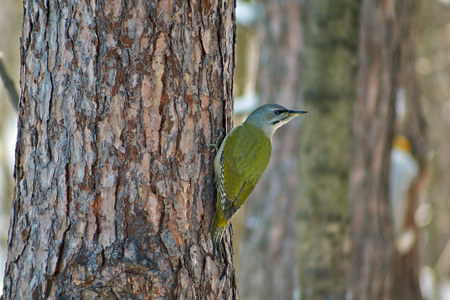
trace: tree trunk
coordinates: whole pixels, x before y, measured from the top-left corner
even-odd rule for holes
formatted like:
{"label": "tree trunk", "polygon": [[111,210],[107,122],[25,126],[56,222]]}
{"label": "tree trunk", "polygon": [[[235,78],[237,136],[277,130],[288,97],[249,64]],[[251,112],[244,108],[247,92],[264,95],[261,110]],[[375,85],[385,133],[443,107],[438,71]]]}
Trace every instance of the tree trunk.
{"label": "tree trunk", "polygon": [[358,23],[359,1],[351,0],[336,5],[335,1],[311,1],[306,2],[305,11],[305,64],[303,86],[303,94],[306,110],[308,110],[302,130],[300,162],[299,205],[298,213],[300,266],[300,281],[301,299],[345,299],[347,285],[349,261],[348,232],[349,217],[348,202],[350,161],[351,157],[352,117],[353,104],[356,97],[355,85],[357,72]]}
{"label": "tree trunk", "polygon": [[413,153],[419,165],[419,173],[411,187],[406,201],[407,205],[403,229],[412,229],[414,233],[415,237],[414,243],[410,251],[406,253],[400,253],[396,251],[394,257],[395,270],[394,285],[395,286],[393,299],[398,299],[421,300],[422,298],[419,281],[420,269],[420,247],[421,243],[420,232],[415,220],[415,216],[427,177],[427,166],[428,146],[426,132],[426,123],[424,113],[422,106],[417,73],[415,69],[416,65],[417,33],[417,24],[419,5],[419,1],[413,0],[405,3],[405,32],[404,37],[401,42],[401,56],[399,74],[399,88],[403,88],[406,92],[406,106],[405,117],[402,121],[401,132],[411,140],[413,145]]}
{"label": "tree trunk", "polygon": [[[246,204],[245,213],[245,227],[242,242],[241,258],[239,266],[240,294],[243,299],[292,299],[294,292],[298,286],[298,277],[296,251],[296,218],[298,167],[298,152],[300,124],[303,120],[299,118],[278,130],[274,135],[272,142],[272,154],[270,164]],[[300,55],[302,44],[299,1],[288,1],[265,1],[261,4],[265,11],[258,28],[260,48],[257,87],[257,91],[262,103],[277,103],[291,109],[302,109],[300,102]]]}
{"label": "tree trunk", "polygon": [[400,57],[400,44],[405,32],[406,5],[410,0],[395,1],[385,0],[381,1],[365,0],[362,2],[360,34],[359,59],[360,63],[358,83],[358,99],[355,106],[353,127],[354,135],[353,159],[350,196],[352,215],[352,272],[349,289],[353,299],[363,300],[392,299],[393,275],[393,239],[391,215],[388,198],[389,189],[388,176],[393,133],[395,98]]}
{"label": "tree trunk", "polygon": [[3,299],[235,299],[237,293],[230,245],[220,257],[213,256],[209,230],[214,215],[213,154],[202,145],[214,142],[219,130],[225,126],[231,128],[235,27],[235,3],[227,1],[203,3],[180,1],[77,2],[25,1],[21,52],[22,58],[19,132],[16,154],[15,180],[16,184],[8,242],[9,250],[4,286]]}

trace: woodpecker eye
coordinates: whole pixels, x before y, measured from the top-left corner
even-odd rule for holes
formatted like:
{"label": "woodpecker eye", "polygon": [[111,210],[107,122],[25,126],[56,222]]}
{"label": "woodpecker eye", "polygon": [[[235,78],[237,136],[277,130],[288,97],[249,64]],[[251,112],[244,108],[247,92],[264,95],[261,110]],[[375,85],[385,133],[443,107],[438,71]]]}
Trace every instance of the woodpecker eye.
{"label": "woodpecker eye", "polygon": [[280,111],[278,110],[274,110],[273,113],[275,115],[280,115]]}

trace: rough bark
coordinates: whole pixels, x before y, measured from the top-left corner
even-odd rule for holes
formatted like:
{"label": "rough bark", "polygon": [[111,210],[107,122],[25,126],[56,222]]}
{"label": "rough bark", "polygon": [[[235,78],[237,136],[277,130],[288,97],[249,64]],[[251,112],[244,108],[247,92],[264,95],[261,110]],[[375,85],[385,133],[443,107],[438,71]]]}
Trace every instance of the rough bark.
{"label": "rough bark", "polygon": [[[239,267],[240,296],[244,299],[292,299],[294,292],[298,286],[298,277],[296,251],[296,225],[295,221],[297,204],[298,152],[300,124],[303,120],[299,118],[275,132],[272,142],[272,154],[270,164],[246,204],[244,230]],[[261,4],[264,9],[258,29],[260,47],[257,86],[257,92],[262,104],[269,103],[277,103],[292,109],[302,109],[300,102],[300,54],[302,47],[300,8],[299,1],[265,1]]]}
{"label": "rough bark", "polygon": [[388,197],[389,186],[388,179],[393,132],[395,99],[397,88],[397,78],[400,60],[400,44],[405,32],[405,14],[409,0],[399,1],[386,0],[382,1],[364,0],[362,4],[360,27],[358,97],[355,107],[353,127],[354,133],[353,159],[350,196],[352,215],[352,272],[349,289],[352,299],[392,299],[393,277],[393,236]]}
{"label": "rough bark", "polygon": [[351,149],[353,104],[356,97],[355,85],[357,73],[358,24],[359,1],[347,0],[336,5],[335,1],[318,1],[312,0],[305,3],[305,44],[303,94],[306,110],[308,110],[302,130],[300,162],[299,203],[298,215],[300,268],[300,290],[302,299],[345,299],[347,285],[349,261],[348,232],[349,218],[348,201]]}
{"label": "rough bark", "polygon": [[407,206],[403,229],[414,229],[415,239],[414,244],[411,250],[406,253],[395,252],[394,257],[395,270],[394,271],[394,286],[395,286],[393,299],[400,299],[421,300],[422,298],[419,281],[420,269],[420,257],[421,231],[415,220],[415,215],[425,184],[427,177],[427,165],[428,147],[426,129],[426,123],[421,101],[418,76],[415,68],[416,64],[417,36],[417,22],[418,18],[419,2],[414,0],[405,3],[405,32],[404,37],[401,42],[401,55],[398,84],[399,88],[403,88],[406,92],[406,108],[404,120],[402,120],[399,131],[408,137],[411,141],[413,145],[413,153],[419,165],[419,173],[416,179],[411,186],[407,199]]}
{"label": "rough bark", "polygon": [[8,241],[9,251],[4,284],[3,299],[235,299],[237,294],[230,244],[221,257],[213,256],[208,227],[214,215],[213,166],[214,154],[204,148],[203,144],[214,142],[220,128],[231,127],[235,30],[233,1],[190,2],[184,1],[153,1],[103,2],[81,1],[30,1],[24,2],[24,18],[21,45],[21,89],[19,131],[16,154],[15,180],[16,184]]}

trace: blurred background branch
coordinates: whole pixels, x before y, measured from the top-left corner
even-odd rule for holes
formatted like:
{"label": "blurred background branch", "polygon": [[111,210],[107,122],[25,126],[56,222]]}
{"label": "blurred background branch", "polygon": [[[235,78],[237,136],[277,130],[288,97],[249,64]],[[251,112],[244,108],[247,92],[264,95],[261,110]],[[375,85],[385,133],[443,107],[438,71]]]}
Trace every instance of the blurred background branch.
{"label": "blurred background branch", "polygon": [[17,110],[18,108],[19,95],[16,89],[14,82],[9,75],[6,68],[4,63],[3,62],[3,54],[4,53],[0,52],[0,76],[3,82],[3,84],[7,92],[9,100],[11,101],[13,107]]}

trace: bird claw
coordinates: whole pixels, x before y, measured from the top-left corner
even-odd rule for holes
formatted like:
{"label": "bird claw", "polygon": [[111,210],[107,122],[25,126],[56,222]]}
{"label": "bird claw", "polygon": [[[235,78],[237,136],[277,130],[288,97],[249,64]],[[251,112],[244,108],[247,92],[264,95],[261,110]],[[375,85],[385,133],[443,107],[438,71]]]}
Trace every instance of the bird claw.
{"label": "bird claw", "polygon": [[219,148],[224,138],[224,131],[225,130],[221,129],[217,138],[216,139],[215,143],[211,144],[202,144],[207,148],[212,148],[211,152],[216,152]]}

